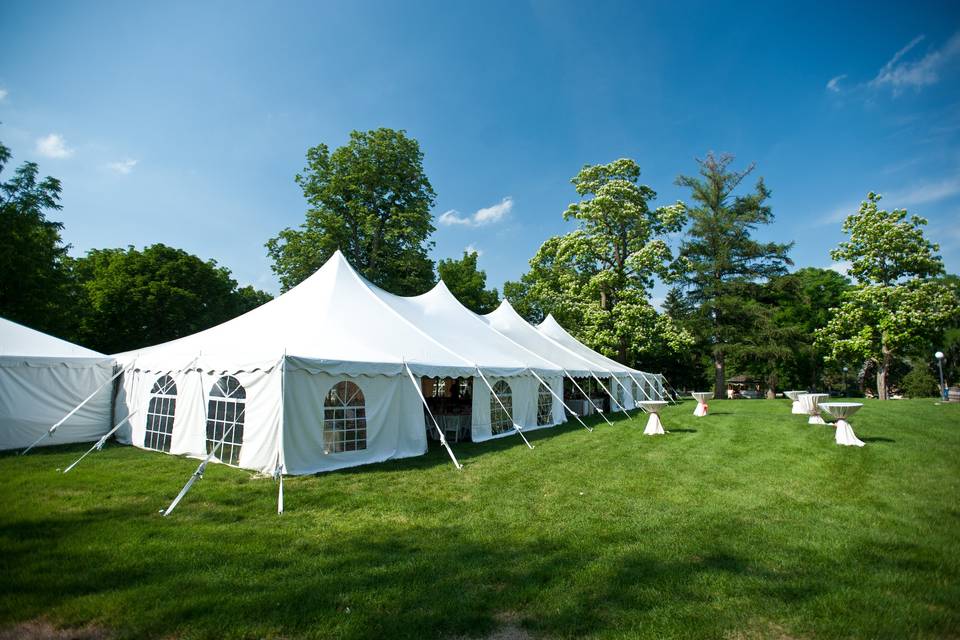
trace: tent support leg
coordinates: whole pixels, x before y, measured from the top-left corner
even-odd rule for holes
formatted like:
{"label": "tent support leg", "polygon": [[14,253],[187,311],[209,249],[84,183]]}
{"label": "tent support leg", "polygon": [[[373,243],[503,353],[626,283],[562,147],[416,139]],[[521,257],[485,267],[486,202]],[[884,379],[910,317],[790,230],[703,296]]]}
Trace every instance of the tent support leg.
{"label": "tent support leg", "polygon": [[629,419],[632,418],[621,405],[616,400],[613,395],[610,391],[596,375],[591,372],[591,374],[593,377],[600,385],[605,391],[610,398],[612,403],[616,405],[625,416]]}
{"label": "tent support leg", "polygon": [[512,417],[511,413],[506,408],[487,380],[479,366],[475,365],[477,371],[492,395],[497,401],[501,408],[510,419],[516,432],[522,439],[529,449],[534,449],[534,446],[530,443],[522,432],[521,428]]}
{"label": "tent support leg", "polygon": [[93,397],[127,370],[132,364],[127,367],[119,370],[108,380],[102,384],[55,424],[49,428],[47,432],[42,435],[28,447],[22,451],[20,455],[26,454],[46,437],[52,437],[58,427],[59,427],[90,401]]}
{"label": "tent support leg", "polygon": [[570,412],[581,425],[590,432],[594,430],[585,424],[577,414],[568,407],[561,397],[556,394],[551,387],[532,370],[531,372],[543,386],[544,385],[553,396],[558,399],[566,411]]}
{"label": "tent support leg", "polygon": [[62,473],[66,474],[71,470],[84,459],[84,458],[95,450],[101,450],[106,441],[126,422],[127,422],[137,410],[133,410],[115,426],[108,433],[103,436],[87,451],[79,458],[65,469]]}
{"label": "tent support leg", "polygon": [[439,426],[428,405],[420,387],[408,365],[404,363],[407,373],[421,400],[423,405],[431,419],[438,433],[441,444],[445,448],[455,467],[459,470],[463,468],[455,456],[446,439],[443,431]]}
{"label": "tent support leg", "polygon": [[573,376],[568,373],[565,369],[564,372],[568,379],[569,378],[575,387],[580,391],[595,410],[603,419],[608,425],[612,426],[612,422],[606,418],[603,411],[594,403],[592,399],[580,386],[576,381]]}

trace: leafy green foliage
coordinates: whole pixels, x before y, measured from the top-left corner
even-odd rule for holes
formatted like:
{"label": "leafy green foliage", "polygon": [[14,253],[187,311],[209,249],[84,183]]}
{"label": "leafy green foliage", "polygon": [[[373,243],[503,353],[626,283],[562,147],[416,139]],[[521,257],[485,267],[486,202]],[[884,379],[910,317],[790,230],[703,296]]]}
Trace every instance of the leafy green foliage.
{"label": "leafy green foliage", "polygon": [[655,275],[667,279],[672,276],[674,259],[664,237],[681,229],[686,217],[682,203],[652,209],[650,203],[657,195],[650,187],[639,184],[640,168],[633,160],[621,159],[608,164],[584,167],[572,181],[581,200],[568,206],[563,216],[578,223],[576,231],[547,239],[530,262],[531,269],[519,282],[505,284],[505,293],[519,313],[533,321],[539,321],[549,312],[579,339],[595,349],[626,362],[650,362],[689,347],[691,337],[673,324],[669,317],[658,314],[649,303],[649,291]]}
{"label": "leafy green foliage", "polygon": [[417,141],[406,136],[404,132],[383,128],[365,132],[352,131],[348,144],[331,152],[324,143],[307,151],[307,167],[295,177],[309,205],[305,222],[296,230],[286,228],[265,244],[284,292],[312,274],[339,248],[354,267],[373,283],[397,294],[412,295],[424,292],[434,284],[433,265],[427,254],[433,244],[427,240],[434,229],[430,211],[436,196],[422,166],[423,156]]}
{"label": "leafy green foliage", "polygon": [[696,311],[690,324],[698,337],[700,349],[712,353],[715,375],[715,395],[722,396],[725,390],[725,357],[732,347],[741,345],[749,327],[764,324],[771,326],[759,313],[762,308],[756,304],[756,284],[786,274],[786,267],[792,263],[787,254],[793,244],[767,243],[754,240],[751,235],[758,227],[773,222],[773,212],[766,202],[771,194],[760,177],[752,193],[733,195],[754,168],[753,164],[743,171],[730,170],[733,155],[715,157],[712,153],[699,162],[699,176],[679,176],[676,184],[689,188],[695,205],[689,211],[691,223],[679,254],[686,265],[683,280],[685,291]]}
{"label": "leafy green foliage", "polygon": [[936,397],[940,395],[940,390],[938,381],[925,365],[920,365],[914,367],[903,379],[902,383],[903,389],[908,398],[923,398]]}
{"label": "leafy green foliage", "polygon": [[[71,315],[66,309],[69,305],[68,279],[64,264],[68,248],[61,241],[62,223],[47,219],[47,213],[60,210],[61,183],[53,177],[39,178],[38,164],[27,162],[18,167],[10,179],[0,184],[0,316],[46,332],[63,336],[69,332]],[[0,142],[0,174],[13,156],[9,149]]]}
{"label": "leafy green foliage", "polygon": [[673,433],[657,438],[641,437],[642,419],[610,414],[612,429],[594,415],[591,434],[575,423],[527,434],[537,449],[530,451],[515,438],[452,445],[466,468],[458,473],[435,442],[428,455],[325,474],[284,479],[286,513],[276,516],[277,483],[243,470],[212,464],[169,519],[158,515],[197,467],[197,461],[110,444],[66,475],[53,472],[73,462],[88,445],[39,449],[26,456],[0,455],[0,594],[0,633],[20,638],[16,625],[38,619],[74,629],[47,637],[186,638],[392,639],[508,637],[507,623],[538,638],[662,638],[705,639],[816,638],[951,638],[960,626],[960,555],[956,553],[960,486],[960,405],[935,406],[931,400],[868,401],[852,421],[856,434],[869,442],[864,450],[835,446],[832,427],[810,427],[783,402],[711,401],[709,418],[694,418],[690,402],[663,409],[663,424]]}
{"label": "leafy green foliage", "polygon": [[84,257],[70,260],[78,292],[79,340],[93,348],[108,354],[160,343],[203,330],[246,312],[271,299],[270,295],[249,287],[238,288],[227,269],[178,249],[157,244],[140,251],[134,248],[92,250]]}
{"label": "leafy green foliage", "polygon": [[486,314],[496,309],[499,302],[499,295],[496,288],[490,290],[486,290],[486,272],[477,269],[478,252],[464,252],[462,259],[448,259],[440,260],[437,264],[437,270],[440,278],[446,285],[453,295],[466,307],[479,314]]}
{"label": "leafy green foliage", "polygon": [[955,323],[960,312],[960,299],[956,290],[941,279],[931,278],[943,273],[942,259],[935,253],[940,247],[926,240],[922,228],[927,222],[916,215],[908,219],[906,210],[885,211],[878,208],[880,196],[870,192],[857,212],[846,218],[842,229],[851,237],[830,254],[834,260],[850,260],[850,271],[858,280],[857,286],[847,293],[826,326],[817,331],[817,342],[829,350],[832,359],[874,360],[877,365],[877,393],[882,400],[888,396],[888,372],[896,357],[927,343],[930,338]]}

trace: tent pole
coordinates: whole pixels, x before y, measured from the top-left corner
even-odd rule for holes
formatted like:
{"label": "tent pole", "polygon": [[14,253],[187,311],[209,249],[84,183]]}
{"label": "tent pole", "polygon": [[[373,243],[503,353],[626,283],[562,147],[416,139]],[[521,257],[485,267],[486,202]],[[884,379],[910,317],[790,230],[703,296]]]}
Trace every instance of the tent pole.
{"label": "tent pole", "polygon": [[280,423],[278,431],[277,456],[277,466],[275,470],[275,476],[279,479],[278,502],[278,515],[282,514],[284,510],[283,483],[283,439],[285,404],[285,382],[286,360],[286,348],[280,362],[280,372],[281,400]]}
{"label": "tent pole", "polygon": [[246,403],[243,409],[235,417],[229,429],[225,431],[220,440],[201,462],[197,469],[167,509],[162,511],[164,517],[170,515],[178,504],[190,489],[197,479],[201,479],[203,475],[205,468],[208,463],[222,446],[226,439],[233,431],[240,419],[244,416],[246,408]]}
{"label": "tent pole", "polygon": [[[612,371],[606,371],[620,386],[627,394],[631,396],[631,399],[633,399],[632,395],[626,387]],[[621,409],[625,413],[627,413],[625,409],[621,403],[617,402]],[[649,396],[644,392],[644,396],[646,396],[649,400]],[[641,408],[642,411],[646,411],[642,407]],[[626,374],[629,376],[629,372]],[[636,381],[634,378],[634,384]],[[631,375],[631,379],[633,379]]]}
{"label": "tent pole", "polygon": [[529,449],[534,449],[521,430],[521,427],[514,421],[510,412],[506,408],[487,380],[479,366],[475,366],[477,371],[492,395],[509,418],[513,424],[515,430],[520,436]]}
{"label": "tent pole", "polygon": [[577,414],[568,407],[561,397],[557,395],[547,383],[536,374],[531,368],[530,371],[542,385],[546,387],[551,394],[560,401],[565,410],[571,413],[578,422],[586,429],[592,433],[593,429],[585,424]]}
{"label": "tent pole", "polygon": [[412,383],[417,391],[420,398],[438,433],[441,444],[445,448],[453,463],[458,470],[462,470],[462,466],[458,461],[446,440],[444,432],[440,428],[428,405],[420,387],[408,365],[404,361],[404,366]]}
{"label": "tent pole", "polygon": [[[628,370],[627,374],[631,379],[637,386],[641,393],[643,394],[647,401],[651,400],[649,395],[644,388]],[[644,377],[645,381],[650,382],[647,379],[645,374],[641,372],[641,376]]]}
{"label": "tent pole", "polygon": [[611,399],[612,403],[616,405],[625,416],[629,419],[631,417],[615,398],[607,387],[595,374],[596,373],[591,372],[592,377],[597,381]]}
{"label": "tent pole", "polygon": [[604,412],[594,403],[592,399],[580,386],[572,375],[564,369],[565,375],[570,379],[573,384],[584,396],[587,400],[594,408],[597,413],[606,421],[608,425],[612,426],[612,422],[609,421],[604,414]]}
{"label": "tent pole", "polygon": [[46,437],[52,437],[57,428],[63,424],[99,392],[127,370],[133,363],[127,367],[121,369],[108,380],[102,384],[85,399],[55,424],[49,428],[47,432],[22,451],[20,455],[26,454]]}
{"label": "tent pole", "polygon": [[117,431],[123,424],[129,420],[136,411],[137,410],[132,411],[112,428],[108,433],[103,436],[86,452],[79,458],[65,469],[62,473],[66,474],[84,459],[84,458],[95,450],[101,450],[107,439]]}

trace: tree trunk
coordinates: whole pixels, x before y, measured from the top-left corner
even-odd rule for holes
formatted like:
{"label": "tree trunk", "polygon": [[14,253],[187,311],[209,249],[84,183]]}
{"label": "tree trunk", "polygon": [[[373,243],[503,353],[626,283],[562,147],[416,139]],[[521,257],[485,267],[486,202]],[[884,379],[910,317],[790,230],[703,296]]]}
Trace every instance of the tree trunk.
{"label": "tree trunk", "polygon": [[879,400],[885,400],[889,399],[887,381],[889,369],[892,362],[892,354],[885,344],[882,347],[882,359],[878,366],[877,379],[877,392]]}
{"label": "tree trunk", "polygon": [[766,399],[776,399],[776,389],[778,382],[778,377],[775,373],[770,375],[769,375],[767,380],[768,388],[766,392]]}
{"label": "tree trunk", "polygon": [[715,398],[722,399],[726,398],[725,391],[725,369],[724,356],[723,352],[717,352],[715,355],[715,387],[714,394]]}

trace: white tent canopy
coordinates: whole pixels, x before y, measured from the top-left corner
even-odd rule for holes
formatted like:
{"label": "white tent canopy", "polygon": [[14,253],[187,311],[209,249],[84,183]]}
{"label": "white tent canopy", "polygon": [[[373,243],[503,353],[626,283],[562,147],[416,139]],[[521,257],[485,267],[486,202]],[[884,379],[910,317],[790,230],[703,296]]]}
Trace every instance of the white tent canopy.
{"label": "white tent canopy", "polygon": [[[524,430],[559,425],[566,417],[560,401],[544,404],[553,395],[562,395],[564,370],[607,377],[625,371],[619,364],[616,373],[548,338],[517,317],[526,328],[507,329],[464,308],[442,282],[425,294],[407,298],[385,292],[358,275],[338,250],[315,274],[283,295],[242,316],[202,332],[167,343],[115,356],[128,370],[117,398],[117,415],[136,412],[129,426],[118,433],[121,440],[141,447],[200,457],[214,451],[221,462],[270,473],[305,474],[421,454],[428,448],[420,377],[472,378],[470,432],[473,441],[511,436],[516,425]],[[510,413],[505,428],[502,407]]]}
{"label": "white tent canopy", "polygon": [[0,317],[0,449],[24,448],[31,445],[95,391],[102,388],[94,397],[59,426],[52,436],[42,439],[38,446],[94,441],[110,430],[110,405],[111,391],[107,383],[112,376],[113,358],[7,320]]}

